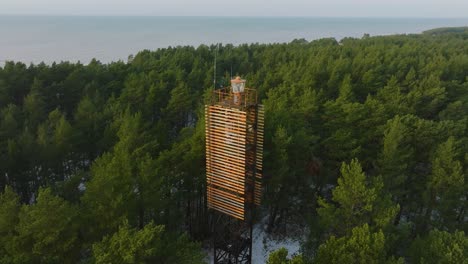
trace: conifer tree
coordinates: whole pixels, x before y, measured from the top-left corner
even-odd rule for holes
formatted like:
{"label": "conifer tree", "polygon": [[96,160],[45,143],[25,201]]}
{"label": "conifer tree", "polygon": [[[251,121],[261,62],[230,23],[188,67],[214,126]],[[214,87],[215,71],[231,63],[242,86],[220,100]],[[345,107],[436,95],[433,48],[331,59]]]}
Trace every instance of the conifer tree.
{"label": "conifer tree", "polygon": [[16,261],[34,263],[75,263],[79,255],[79,245],[78,232],[79,224],[77,208],[60,198],[53,195],[51,189],[40,189],[36,203],[31,205],[23,205],[19,214],[19,222],[15,228],[18,235],[15,239],[15,246],[13,256]]}
{"label": "conifer tree", "polygon": [[271,252],[266,263],[269,264],[302,264],[304,263],[303,259],[301,255],[296,255],[289,259],[287,258],[288,254],[288,250],[285,248],[281,248],[277,250],[272,252]]}
{"label": "conifer tree", "polygon": [[156,143],[147,138],[142,126],[141,114],[132,115],[127,112],[121,118],[118,134],[119,140],[112,152],[106,153],[97,159],[91,168],[92,176],[91,180],[87,185],[83,201],[88,209],[91,218],[95,223],[92,234],[97,236],[117,229],[119,224],[125,219],[129,220],[131,224],[143,227],[147,214],[154,214],[158,212],[153,206],[153,211],[146,207],[146,203],[157,204],[160,198],[161,186],[158,178],[154,176],[154,160],[149,156]]}
{"label": "conifer tree", "polygon": [[15,242],[15,238],[17,234],[15,228],[19,221],[19,214],[21,206],[19,197],[10,187],[6,186],[4,190],[0,195],[0,263],[14,263],[14,255],[12,255],[14,252]]}
{"label": "conifer tree", "polygon": [[385,189],[392,195],[392,200],[399,204],[401,209],[396,220],[398,222],[401,215],[401,211],[407,203],[408,193],[409,189],[404,186],[408,183],[409,176],[413,166],[413,155],[414,151],[409,143],[409,132],[405,125],[401,121],[401,117],[397,116],[387,122],[387,127],[384,134],[383,145],[383,149],[379,159],[380,167],[380,171],[383,177]]}
{"label": "conifer tree", "polygon": [[425,217],[426,228],[429,223],[438,228],[446,228],[450,230],[454,230],[464,221],[462,218],[465,202],[463,201],[465,189],[464,176],[461,163],[456,159],[457,155],[455,147],[455,139],[451,136],[447,141],[439,145],[434,156],[432,163],[432,172],[428,180],[426,196],[427,206]]}
{"label": "conifer tree", "polygon": [[202,264],[204,255],[201,252],[197,244],[187,240],[185,236],[175,237],[167,236],[164,226],[160,225],[156,225],[152,222],[146,225],[140,230],[130,227],[126,220],[119,228],[118,231],[111,235],[105,236],[102,241],[98,242],[93,245],[93,257],[95,263],[120,263],[124,264],[145,263],[173,263]]}
{"label": "conifer tree", "polygon": [[422,236],[415,239],[411,247],[409,254],[411,263],[443,264],[460,263],[467,263],[468,257],[468,239],[466,235],[463,231],[456,231],[452,233],[435,229],[430,231],[427,235]]}
{"label": "conifer tree", "polygon": [[320,208],[317,209],[320,218],[323,225],[327,229],[330,234],[334,234],[340,236],[349,234],[353,228],[367,224],[372,228],[384,228],[393,221],[399,207],[391,202],[389,197],[382,193],[383,184],[381,178],[376,178],[371,182],[363,172],[358,160],[354,159],[348,164],[343,163],[341,169],[341,176],[338,180],[338,184],[333,191],[332,203],[327,202],[323,199],[319,200]]}
{"label": "conifer tree", "polygon": [[395,264],[404,264],[403,259],[397,259],[394,257],[388,257],[385,246],[385,234],[380,230],[373,233],[367,223],[362,226],[354,227],[348,235],[338,238],[334,236],[330,237],[326,242],[319,247],[314,263],[320,264],[330,263],[328,264],[351,263],[371,263],[378,264],[382,263]]}

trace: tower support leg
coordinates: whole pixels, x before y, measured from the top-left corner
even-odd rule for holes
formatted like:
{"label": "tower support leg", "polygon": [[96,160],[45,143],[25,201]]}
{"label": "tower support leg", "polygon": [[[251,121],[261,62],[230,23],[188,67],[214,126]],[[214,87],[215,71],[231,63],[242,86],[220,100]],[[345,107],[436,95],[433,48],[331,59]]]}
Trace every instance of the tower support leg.
{"label": "tower support leg", "polygon": [[252,221],[243,221],[215,211],[210,212],[212,213],[213,251],[214,264],[251,264],[252,254]]}

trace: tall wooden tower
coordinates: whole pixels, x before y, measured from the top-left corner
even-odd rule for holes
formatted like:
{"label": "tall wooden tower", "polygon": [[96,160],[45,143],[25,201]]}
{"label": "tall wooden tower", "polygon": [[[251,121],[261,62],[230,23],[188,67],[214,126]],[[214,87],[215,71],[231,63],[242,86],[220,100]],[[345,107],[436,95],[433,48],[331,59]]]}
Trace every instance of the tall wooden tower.
{"label": "tall wooden tower", "polygon": [[210,105],[205,105],[206,135],[207,206],[211,211],[213,237],[214,263],[251,263],[252,255],[252,241],[253,211],[255,206],[260,204],[261,192],[264,115],[263,106],[257,103],[257,90],[245,87],[245,81],[237,77],[231,81],[231,87],[220,89],[213,91]]}

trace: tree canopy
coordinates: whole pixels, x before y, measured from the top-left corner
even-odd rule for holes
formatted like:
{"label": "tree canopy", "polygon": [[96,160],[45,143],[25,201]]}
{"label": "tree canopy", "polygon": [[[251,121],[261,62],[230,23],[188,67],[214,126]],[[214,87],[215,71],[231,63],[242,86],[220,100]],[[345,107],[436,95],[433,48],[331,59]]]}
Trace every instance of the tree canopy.
{"label": "tree canopy", "polygon": [[[88,65],[68,62],[30,65],[8,60],[0,69],[0,263],[110,263],[198,263],[204,261],[200,242],[209,239],[208,212],[205,205],[205,150],[203,106],[213,88],[213,74],[218,77],[216,87],[228,85],[231,71],[247,80],[247,85],[257,89],[259,100],[265,107],[264,183],[262,213],[267,215],[267,232],[275,232],[300,218],[307,236],[300,257],[288,259],[283,249],[271,255],[269,263],[339,263],[363,260],[367,262],[458,263],[466,258],[468,146],[468,34],[466,30],[438,30],[421,34],[314,40],[295,40],[288,43],[265,44],[179,46],[140,52],[128,62],[119,61],[105,64],[93,59]],[[218,65],[215,72],[212,64],[216,49]]]}

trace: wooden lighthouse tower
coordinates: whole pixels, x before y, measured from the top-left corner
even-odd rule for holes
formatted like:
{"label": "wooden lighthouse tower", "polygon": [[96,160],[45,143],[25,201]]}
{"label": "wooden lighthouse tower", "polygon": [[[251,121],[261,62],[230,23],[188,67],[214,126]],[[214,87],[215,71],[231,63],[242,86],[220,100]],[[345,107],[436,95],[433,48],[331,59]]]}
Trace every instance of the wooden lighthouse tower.
{"label": "wooden lighthouse tower", "polygon": [[210,104],[205,106],[206,134],[206,161],[207,183],[207,206],[211,211],[213,238],[214,263],[251,263],[252,255],[252,241],[253,211],[255,206],[260,204],[261,194],[263,134],[263,125],[264,115],[263,106],[257,103],[257,90],[245,87],[245,81],[237,77],[231,81],[231,87],[224,88],[213,91]]}

